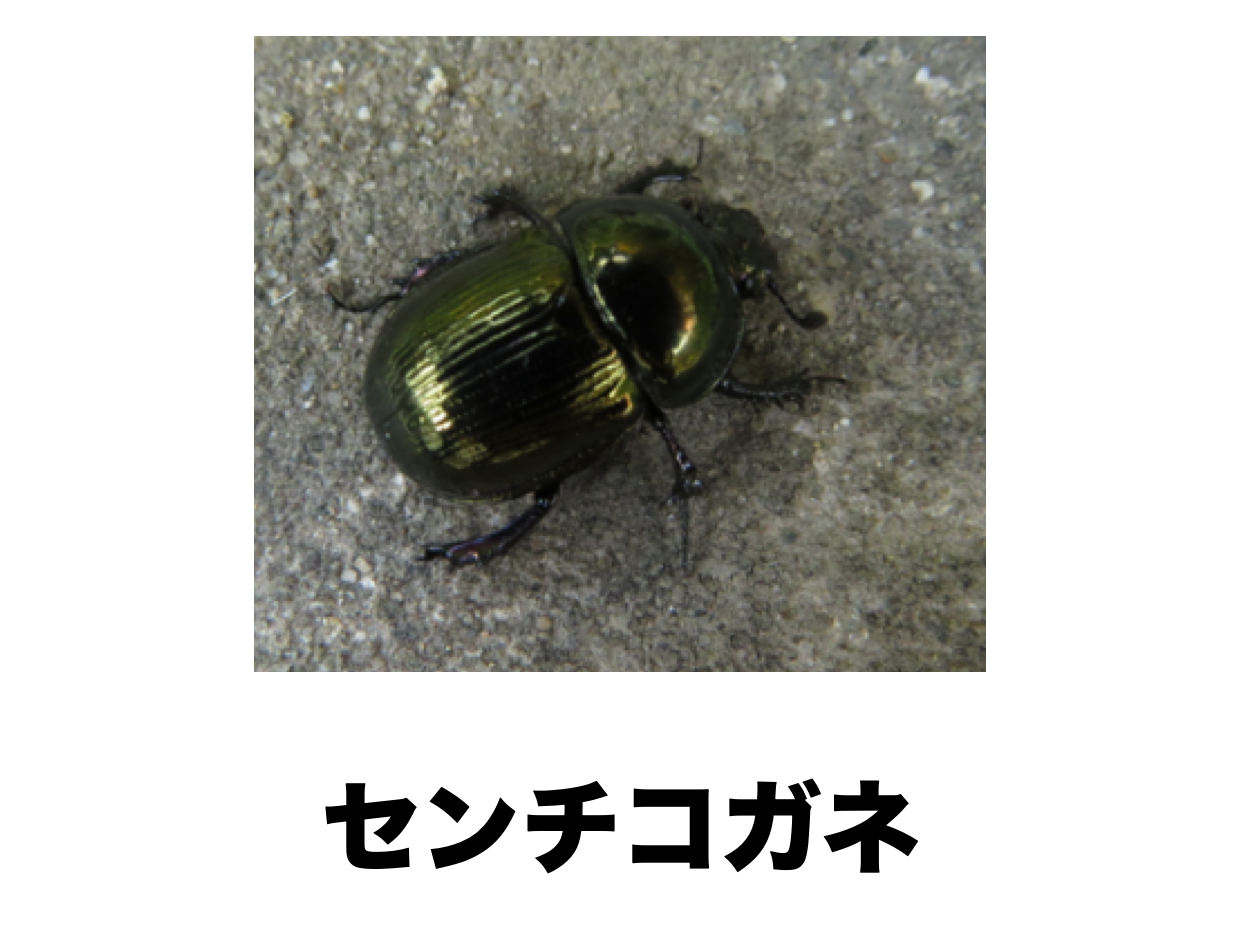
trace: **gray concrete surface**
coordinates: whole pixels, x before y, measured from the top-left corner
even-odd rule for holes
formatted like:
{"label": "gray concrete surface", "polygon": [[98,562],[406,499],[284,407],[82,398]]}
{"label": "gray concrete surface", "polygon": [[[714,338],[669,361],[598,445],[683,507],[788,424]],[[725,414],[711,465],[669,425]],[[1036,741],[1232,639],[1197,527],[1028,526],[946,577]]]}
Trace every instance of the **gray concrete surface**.
{"label": "gray concrete surface", "polygon": [[[255,668],[268,670],[985,670],[985,45],[983,40],[775,39],[708,40],[257,40],[255,51]],[[415,562],[423,541],[462,538],[499,525],[525,502],[466,506],[432,498],[400,477],[371,430],[358,396],[366,354],[383,317],[334,312],[323,292],[329,283],[366,298],[420,255],[472,242],[468,196],[508,180],[544,210],[599,192],[660,157],[692,158],[699,135],[707,139],[701,189],[759,213],[780,253],[794,304],[825,310],[831,323],[813,334],[797,330],[770,299],[755,306],[735,373],[759,381],[801,370],[849,374],[847,391],[826,390],[801,411],[762,410],[714,397],[671,416],[709,491],[693,508],[691,571],[680,570],[678,526],[661,504],[671,482],[671,466],[656,433],[642,427],[599,464],[568,482],[558,508],[513,554],[483,568],[454,570]]]}

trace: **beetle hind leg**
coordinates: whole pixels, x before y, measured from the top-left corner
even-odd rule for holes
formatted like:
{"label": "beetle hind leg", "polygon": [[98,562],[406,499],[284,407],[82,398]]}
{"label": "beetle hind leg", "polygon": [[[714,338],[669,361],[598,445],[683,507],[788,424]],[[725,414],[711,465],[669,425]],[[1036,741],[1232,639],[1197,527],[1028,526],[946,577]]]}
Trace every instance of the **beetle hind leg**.
{"label": "beetle hind leg", "polygon": [[561,484],[557,482],[540,488],[535,495],[535,504],[512,520],[508,525],[494,532],[460,542],[440,544],[429,544],[424,547],[424,554],[417,560],[424,561],[444,559],[454,566],[477,564],[503,554],[509,550],[529,532],[556,505]]}
{"label": "beetle hind leg", "polygon": [[661,435],[676,467],[676,481],[665,504],[678,506],[682,525],[682,565],[686,570],[689,565],[689,500],[704,493],[704,486],[699,477],[696,468],[676,439],[663,412],[651,406],[648,416],[650,423]]}

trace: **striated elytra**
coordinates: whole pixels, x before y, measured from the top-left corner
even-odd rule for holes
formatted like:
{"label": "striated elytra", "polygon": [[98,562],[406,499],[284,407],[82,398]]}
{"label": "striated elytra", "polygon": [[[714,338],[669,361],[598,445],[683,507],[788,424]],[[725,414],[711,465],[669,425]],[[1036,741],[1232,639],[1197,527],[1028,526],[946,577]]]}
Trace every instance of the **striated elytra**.
{"label": "striated elytra", "polygon": [[813,381],[844,379],[798,377],[766,389],[733,379],[729,369],[743,333],[742,301],[770,290],[799,325],[813,329],[825,321],[819,314],[795,315],[774,285],[778,262],[757,220],[750,212],[688,198],[675,202],[644,195],[654,182],[690,180],[695,168],[664,161],[623,183],[615,196],[579,201],[546,220],[507,187],[478,198],[486,217],[515,212],[533,224],[509,239],[473,250],[420,259],[395,293],[363,305],[335,304],[351,311],[374,311],[391,302],[399,303],[378,334],[365,372],[364,402],[385,448],[405,475],[436,493],[463,500],[499,501],[533,493],[535,504],[494,534],[426,546],[421,560],[445,559],[456,565],[476,563],[508,551],[553,507],[563,480],[589,466],[644,418],[660,432],[676,466],[671,500],[681,504],[687,565],[688,500],[704,490],[694,465],[676,441],[664,413],[696,402],[713,392],[761,403],[801,404]]}

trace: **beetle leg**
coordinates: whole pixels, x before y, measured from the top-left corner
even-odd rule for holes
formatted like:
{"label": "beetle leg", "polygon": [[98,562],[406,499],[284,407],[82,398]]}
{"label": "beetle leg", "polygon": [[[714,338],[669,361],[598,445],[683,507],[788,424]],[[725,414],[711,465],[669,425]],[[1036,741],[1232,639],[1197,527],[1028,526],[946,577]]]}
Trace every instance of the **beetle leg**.
{"label": "beetle leg", "polygon": [[391,302],[401,299],[404,295],[404,291],[388,295],[366,303],[353,304],[345,302],[337,296],[335,292],[329,287],[326,292],[331,299],[335,308],[356,314],[377,312],[381,308]]}
{"label": "beetle leg", "polygon": [[514,188],[508,185],[504,185],[481,196],[476,195],[471,198],[472,202],[479,204],[483,207],[482,212],[472,220],[472,225],[488,220],[493,220],[507,212],[513,212],[523,217],[533,224],[550,229],[550,225],[544,217],[526,203]]}
{"label": "beetle leg", "polygon": [[701,495],[704,490],[704,486],[698,477],[696,467],[679,444],[668,424],[666,416],[660,410],[652,408],[648,416],[650,423],[661,435],[676,466],[676,483],[673,490],[673,497],[688,498]]}
{"label": "beetle leg", "polygon": [[693,175],[701,164],[704,148],[704,138],[699,138],[699,147],[696,162],[691,166],[677,164],[665,158],[659,165],[648,167],[619,186],[616,191],[617,194],[643,194],[650,185],[659,182],[671,182],[698,181]]}
{"label": "beetle leg", "polygon": [[676,480],[672,491],[667,500],[667,504],[677,504],[681,510],[683,539],[682,548],[682,565],[688,569],[689,529],[689,499],[701,495],[705,489],[698,475],[696,468],[676,439],[663,412],[652,406],[648,415],[651,425],[660,433],[676,466]]}
{"label": "beetle leg", "polygon": [[461,542],[426,545],[420,561],[428,561],[443,558],[455,566],[479,563],[505,553],[528,533],[556,504],[561,484],[556,482],[539,489],[535,494],[535,504],[512,520],[507,526],[494,532]]}
{"label": "beetle leg", "polygon": [[462,257],[462,251],[454,250],[427,257],[421,257],[414,260],[412,269],[406,277],[392,280],[393,284],[400,286],[402,295],[406,294],[414,285],[422,281],[432,272]]}
{"label": "beetle leg", "polygon": [[808,330],[816,329],[826,324],[826,317],[821,313],[814,311],[810,311],[803,315],[795,313],[776,287],[768,272],[765,285],[782,305],[787,315],[803,329]]}
{"label": "beetle leg", "polygon": [[457,259],[463,254],[459,251],[450,251],[416,259],[409,275],[403,278],[390,280],[395,285],[400,287],[400,291],[366,303],[353,304],[344,302],[329,288],[327,292],[335,307],[353,313],[374,313],[385,305],[403,298],[413,286],[424,279],[431,272]]}
{"label": "beetle leg", "polygon": [[804,371],[791,377],[778,382],[771,388],[761,388],[738,381],[730,376],[723,377],[715,388],[715,392],[733,398],[761,404],[774,404],[782,408],[790,404],[802,407],[806,395],[812,392],[815,384],[819,382],[847,383],[847,378],[836,376],[807,376]]}

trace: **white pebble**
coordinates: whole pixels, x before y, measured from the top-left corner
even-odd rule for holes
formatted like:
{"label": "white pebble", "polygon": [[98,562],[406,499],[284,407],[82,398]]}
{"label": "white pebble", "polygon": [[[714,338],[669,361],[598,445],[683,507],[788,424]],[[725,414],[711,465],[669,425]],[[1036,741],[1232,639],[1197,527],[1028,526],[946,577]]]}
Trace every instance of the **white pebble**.
{"label": "white pebble", "polygon": [[951,84],[947,79],[940,77],[931,77],[928,67],[922,66],[916,74],[915,79],[916,84],[922,86],[925,92],[929,95],[937,95],[949,89]]}
{"label": "white pebble", "polygon": [[443,71],[439,66],[432,66],[430,70],[431,77],[427,83],[427,91],[432,95],[436,95],[449,90],[449,84]]}
{"label": "white pebble", "polygon": [[910,186],[918,198],[919,202],[923,202],[933,197],[935,193],[934,185],[929,181],[919,180],[911,182]]}
{"label": "white pebble", "polygon": [[362,121],[367,121],[371,118],[369,108],[366,106],[360,106],[357,111],[357,118]]}

